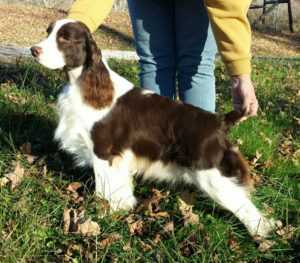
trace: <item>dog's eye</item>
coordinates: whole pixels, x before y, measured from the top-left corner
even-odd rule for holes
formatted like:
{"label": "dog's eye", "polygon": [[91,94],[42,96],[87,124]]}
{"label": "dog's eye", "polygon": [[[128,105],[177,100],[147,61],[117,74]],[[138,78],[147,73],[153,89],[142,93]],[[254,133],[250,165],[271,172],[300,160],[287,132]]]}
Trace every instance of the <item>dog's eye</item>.
{"label": "dog's eye", "polygon": [[78,44],[82,42],[82,40],[78,39],[68,39],[64,37],[60,36],[57,41],[59,42],[57,43],[66,44],[72,44],[70,43],[74,44]]}
{"label": "dog's eye", "polygon": [[58,40],[59,43],[71,43],[71,40],[67,39],[63,37],[59,37]]}

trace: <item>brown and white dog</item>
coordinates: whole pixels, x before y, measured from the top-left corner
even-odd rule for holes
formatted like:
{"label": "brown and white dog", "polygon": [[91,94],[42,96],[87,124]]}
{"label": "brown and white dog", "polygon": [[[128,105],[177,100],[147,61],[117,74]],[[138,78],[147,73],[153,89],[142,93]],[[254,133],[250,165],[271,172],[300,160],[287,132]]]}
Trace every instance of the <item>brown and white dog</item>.
{"label": "brown and white dog", "polygon": [[110,69],[103,59],[87,27],[82,23],[65,18],[50,25],[47,38],[30,49],[32,54],[40,64],[51,69],[64,69],[68,72],[69,83],[60,94],[58,100],[59,123],[55,133],[55,139],[59,141],[61,148],[75,156],[77,166],[91,166],[94,171],[97,193],[109,201],[112,209],[131,209],[137,204],[133,192],[133,177],[139,174],[148,179],[173,183],[184,183],[194,185],[203,191],[215,201],[236,215],[252,235],[266,236],[273,228],[273,221],[265,218],[250,200],[248,195],[249,177],[247,164],[242,156],[231,144],[226,136],[228,128],[242,116],[233,111],[223,117],[180,102],[176,102],[143,89],[134,88],[132,84]]}

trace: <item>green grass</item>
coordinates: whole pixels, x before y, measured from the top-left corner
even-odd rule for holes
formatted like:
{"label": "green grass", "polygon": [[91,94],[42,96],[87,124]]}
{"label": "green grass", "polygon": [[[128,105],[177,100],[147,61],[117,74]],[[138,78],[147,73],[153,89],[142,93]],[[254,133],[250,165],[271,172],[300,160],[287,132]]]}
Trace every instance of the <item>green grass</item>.
{"label": "green grass", "polygon": [[[103,215],[100,203],[93,195],[93,180],[92,171],[75,169],[69,156],[59,151],[52,139],[56,123],[56,117],[54,105],[57,95],[65,80],[62,73],[49,71],[36,65],[19,65],[15,67],[0,67],[0,178],[10,171],[14,160],[20,160],[25,169],[26,176],[22,183],[13,191],[7,186],[0,188],[0,262],[62,262],[68,250],[70,256],[67,262],[96,262],[111,262],[116,259],[120,262],[300,262],[300,159],[294,153],[300,146],[300,128],[295,117],[300,117],[300,94],[297,95],[300,85],[300,61],[269,61],[254,61],[254,79],[257,86],[257,93],[261,108],[259,115],[233,128],[230,135],[233,141],[239,141],[241,150],[251,162],[258,151],[261,156],[253,172],[262,175],[262,180],[253,196],[253,200],[258,206],[263,208],[265,204],[273,208],[272,216],[282,221],[284,225],[290,224],[295,227],[293,238],[286,240],[274,234],[271,238],[276,243],[268,252],[260,252],[257,248],[257,244],[250,238],[245,229],[236,218],[202,195],[198,199],[194,210],[200,217],[200,221],[204,227],[194,226],[183,226],[176,202],[177,190],[173,190],[170,195],[162,203],[162,209],[168,211],[175,224],[174,234],[163,235],[159,244],[152,243],[156,233],[160,232],[167,219],[150,220],[144,213],[140,213],[147,224],[147,232],[141,236],[131,236],[124,218],[127,214]],[[82,237],[78,235],[63,233],[63,211],[65,207],[78,206],[71,202],[65,189],[68,184],[75,181],[84,183],[84,201],[82,205],[86,210],[86,214],[101,226],[101,235],[97,237]],[[216,70],[218,93],[218,111],[227,111],[231,108],[229,83],[222,65],[218,65]],[[111,61],[112,68],[138,85],[138,66],[134,63]],[[21,153],[20,146],[29,141],[32,146],[32,154],[38,156],[38,160],[33,164],[28,163],[25,156]],[[118,233],[123,237],[104,249],[99,248],[99,240],[111,233]],[[137,195],[144,196],[149,190],[150,186],[145,184],[136,189]],[[290,140],[290,151],[283,155],[280,151],[285,140]],[[143,251],[140,240],[152,246],[150,251]],[[230,248],[229,243],[233,238],[239,246],[237,250]],[[122,249],[129,241],[132,248],[128,251]],[[163,190],[165,186],[156,186]]]}

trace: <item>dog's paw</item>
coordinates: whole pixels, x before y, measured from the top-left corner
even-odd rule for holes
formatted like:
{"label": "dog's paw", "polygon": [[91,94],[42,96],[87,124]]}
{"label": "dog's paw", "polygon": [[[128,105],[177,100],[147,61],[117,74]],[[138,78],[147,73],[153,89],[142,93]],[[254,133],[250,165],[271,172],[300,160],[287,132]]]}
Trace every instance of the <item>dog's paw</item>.
{"label": "dog's paw", "polygon": [[121,197],[117,197],[111,198],[109,202],[110,206],[110,207],[112,211],[113,212],[121,210],[126,210],[126,211],[130,210],[134,208],[137,202],[136,198],[132,195],[133,196]]}
{"label": "dog's paw", "polygon": [[263,216],[259,222],[258,222],[257,226],[251,234],[255,237],[267,238],[272,232],[274,232],[277,227],[276,222],[273,218],[268,219],[264,217]]}

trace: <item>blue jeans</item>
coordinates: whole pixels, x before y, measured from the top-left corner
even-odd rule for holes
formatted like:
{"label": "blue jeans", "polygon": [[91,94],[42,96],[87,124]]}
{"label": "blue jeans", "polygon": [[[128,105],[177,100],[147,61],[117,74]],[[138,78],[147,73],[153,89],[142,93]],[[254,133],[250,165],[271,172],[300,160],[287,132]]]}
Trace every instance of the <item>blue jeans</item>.
{"label": "blue jeans", "polygon": [[211,30],[207,13],[202,0],[128,0],[128,4],[133,28],[137,53],[140,59],[141,70],[140,75],[141,86],[152,90],[157,93],[174,99],[177,97],[176,86],[178,86],[178,94],[180,99],[185,102],[213,112],[215,111],[215,91],[214,62],[217,49],[213,35]]}

